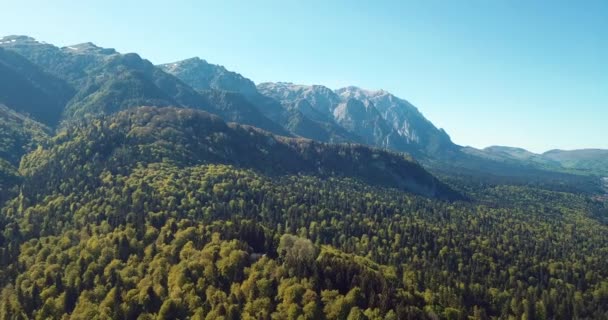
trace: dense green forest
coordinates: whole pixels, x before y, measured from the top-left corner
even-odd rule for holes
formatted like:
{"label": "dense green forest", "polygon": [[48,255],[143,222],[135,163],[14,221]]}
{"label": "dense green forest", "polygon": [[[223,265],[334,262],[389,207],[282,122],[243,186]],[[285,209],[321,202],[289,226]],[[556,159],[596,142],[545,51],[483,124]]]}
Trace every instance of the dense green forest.
{"label": "dense green forest", "polygon": [[[0,41],[0,319],[414,319],[608,319],[608,183],[605,150],[551,151],[541,155],[517,148],[497,147],[480,150],[458,146],[404,101],[383,91],[385,106],[400,124],[412,124],[412,109],[419,116],[420,134],[439,137],[418,143],[390,140],[397,137],[370,101],[361,100],[344,116],[349,119],[365,113],[356,130],[337,123],[334,115],[313,108],[327,102],[327,111],[344,101],[332,90],[320,86],[278,85],[297,89],[276,94],[288,102],[259,93],[252,80],[196,58],[159,67],[134,53],[124,54],[89,43],[60,48],[25,36],[9,36]],[[365,146],[362,131],[377,140]],[[398,144],[391,152],[380,147]]]}
{"label": "dense green forest", "polygon": [[[113,116],[91,119],[68,125],[51,138],[30,134],[28,154],[8,172],[17,180],[0,214],[0,319],[444,319],[600,319],[608,317],[608,206],[583,194],[553,191],[535,187],[495,184],[473,184],[454,176],[449,187],[439,182],[405,156],[353,145],[327,145],[306,140],[276,137],[249,127],[229,125],[203,112],[166,108],[140,108]],[[417,194],[408,179],[420,186],[434,186],[438,192]]]}

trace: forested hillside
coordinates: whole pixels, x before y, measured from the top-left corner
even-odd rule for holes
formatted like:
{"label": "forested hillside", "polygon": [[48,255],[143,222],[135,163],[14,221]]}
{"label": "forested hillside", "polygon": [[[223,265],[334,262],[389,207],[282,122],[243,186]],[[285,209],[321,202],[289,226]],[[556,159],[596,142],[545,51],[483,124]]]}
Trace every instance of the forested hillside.
{"label": "forested hillside", "polygon": [[[48,148],[40,148],[25,157],[20,170],[42,190],[54,190],[68,179],[74,179],[80,183],[82,188],[96,187],[88,184],[106,169],[114,173],[125,173],[138,165],[163,161],[185,166],[207,163],[223,163],[256,170],[269,175],[294,174],[310,174],[324,176],[337,176],[358,178],[370,184],[384,185],[439,199],[459,199],[460,195],[436,179],[410,158],[404,155],[358,145],[334,145],[315,142],[310,140],[287,138],[273,135],[255,128],[236,124],[228,125],[219,118],[205,112],[188,109],[143,107],[123,112],[113,116],[75,123],[61,130]],[[38,192],[34,188],[29,188],[25,193]]]}
{"label": "forested hillside", "polygon": [[[608,227],[602,219],[608,215],[606,205],[579,195],[508,186],[469,188],[468,195],[476,200],[449,202],[402,192],[403,184],[377,184],[388,179],[379,173],[391,171],[391,161],[399,161],[402,177],[420,178],[416,164],[384,152],[351,146],[333,146],[272,136],[252,128],[224,124],[221,120],[199,111],[167,108],[140,108],[114,116],[90,120],[62,130],[46,145],[27,155],[20,165],[23,188],[2,210],[2,235],[0,239],[2,266],[1,318],[84,318],[150,319],[185,318],[228,319],[358,319],[488,319],[492,317],[539,319],[602,318],[608,313]],[[365,163],[370,175],[349,170],[359,162]],[[376,172],[372,161],[380,161]]]}
{"label": "forested hillside", "polygon": [[11,319],[424,319],[608,319],[608,180],[596,175],[605,171],[602,149],[536,155],[522,149],[497,147],[480,150],[453,145],[446,132],[433,126],[413,105],[384,91],[370,91],[353,87],[335,91],[322,86],[304,86],[282,83],[258,86],[245,77],[197,58],[158,67],[136,54],[124,54],[88,43],[60,48],[27,37],[11,36],[0,40],[0,113],[0,320]]}
{"label": "forested hillside", "polygon": [[23,156],[38,147],[43,145],[49,137],[50,129],[44,125],[41,124],[0,104],[0,205],[13,196],[17,194],[20,180],[20,176],[17,169]]}

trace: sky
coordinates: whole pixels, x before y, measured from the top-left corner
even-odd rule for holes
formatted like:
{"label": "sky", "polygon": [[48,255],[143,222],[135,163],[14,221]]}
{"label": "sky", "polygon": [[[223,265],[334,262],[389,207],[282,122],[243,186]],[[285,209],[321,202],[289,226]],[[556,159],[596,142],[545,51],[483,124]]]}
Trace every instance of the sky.
{"label": "sky", "polygon": [[228,0],[204,1],[189,0],[159,1],[106,0],[102,1],[32,0],[4,0],[0,12],[0,35],[24,34],[60,46],[90,41],[100,46],[115,48],[121,52],[136,52],[155,63],[166,63],[197,56],[240,73],[256,82],[287,81],[302,84],[322,84],[334,89],[350,85],[371,89],[384,89],[412,103],[438,127],[444,128],[456,143],[480,148],[492,145],[518,146],[536,152],[543,152],[551,149],[608,148],[608,0],[441,0],[397,1],[317,0],[238,1]]}

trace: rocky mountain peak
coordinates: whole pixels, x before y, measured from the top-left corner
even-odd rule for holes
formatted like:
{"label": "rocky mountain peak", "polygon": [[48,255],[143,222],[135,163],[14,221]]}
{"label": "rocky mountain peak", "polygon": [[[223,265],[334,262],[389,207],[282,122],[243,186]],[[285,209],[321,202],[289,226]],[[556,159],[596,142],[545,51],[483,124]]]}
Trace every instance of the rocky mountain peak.
{"label": "rocky mountain peak", "polygon": [[91,42],[82,43],[68,46],[62,48],[64,51],[75,54],[89,54],[110,55],[116,54],[118,53],[115,49],[111,48],[106,48],[100,47]]}
{"label": "rocky mountain peak", "polygon": [[330,115],[341,100],[339,96],[328,87],[320,85],[300,85],[287,82],[281,82],[273,83],[267,82],[258,85],[258,90],[263,94],[271,97],[284,103],[293,103],[299,100],[305,100],[316,110],[324,114]]}
{"label": "rocky mountain peak", "polygon": [[165,64],[158,66],[163,70],[181,79],[198,90],[208,90],[212,89],[219,90],[237,92],[248,96],[257,94],[257,90],[254,82],[238,73],[227,70],[224,66],[209,63],[205,60],[198,57],[195,57],[184,60]]}

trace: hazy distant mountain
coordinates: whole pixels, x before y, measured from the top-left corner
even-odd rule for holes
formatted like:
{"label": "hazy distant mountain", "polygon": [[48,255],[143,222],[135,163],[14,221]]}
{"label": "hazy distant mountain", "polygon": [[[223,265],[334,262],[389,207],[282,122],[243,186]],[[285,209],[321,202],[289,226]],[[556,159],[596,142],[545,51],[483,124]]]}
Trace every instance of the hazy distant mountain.
{"label": "hazy distant mountain", "polygon": [[206,103],[216,109],[215,113],[219,115],[224,119],[228,121],[252,125],[276,134],[287,136],[291,136],[290,132],[277,123],[271,120],[267,117],[250,101],[244,96],[236,92],[215,90],[202,90],[197,92],[206,99]]}
{"label": "hazy distant mountain", "polygon": [[542,169],[562,171],[571,171],[583,173],[600,174],[608,174],[608,150],[596,149],[586,149],[566,151],[562,150],[552,150],[541,154],[537,154],[521,148],[498,146],[493,146],[482,149],[477,149],[468,147],[462,149],[467,153],[478,157],[500,162],[531,166]]}
{"label": "hazy distant mountain", "polygon": [[602,149],[582,149],[578,150],[572,150],[568,151],[564,150],[552,150],[542,154],[543,158],[550,159],[559,162],[563,167],[592,172],[600,172],[603,174],[608,175],[608,150]]}
{"label": "hazy distant mountain", "polygon": [[499,146],[491,146],[481,150],[469,147],[465,149],[468,153],[499,161],[508,161],[548,166],[559,166],[559,162],[553,161],[542,156],[543,155],[536,154],[522,148]]}

